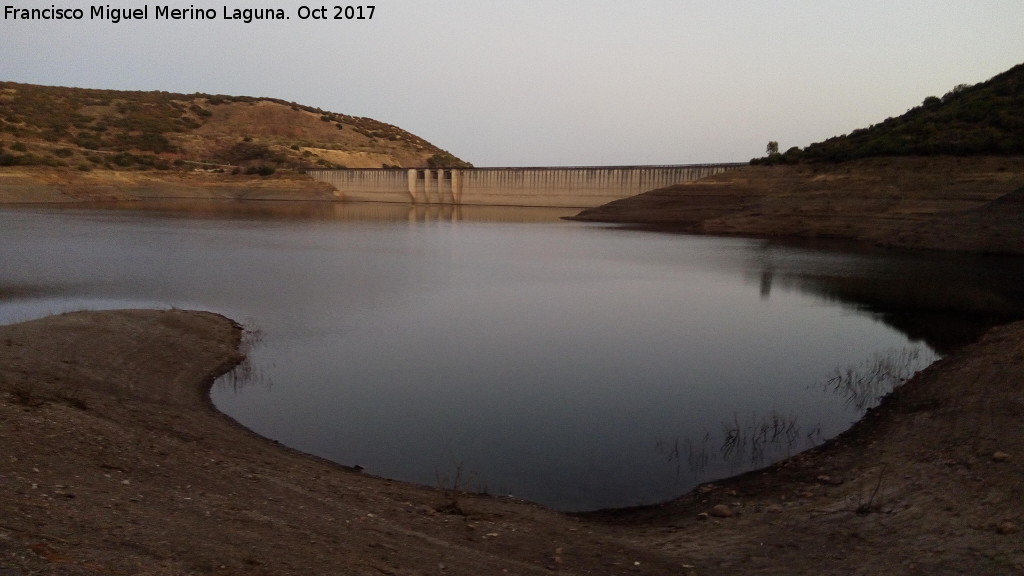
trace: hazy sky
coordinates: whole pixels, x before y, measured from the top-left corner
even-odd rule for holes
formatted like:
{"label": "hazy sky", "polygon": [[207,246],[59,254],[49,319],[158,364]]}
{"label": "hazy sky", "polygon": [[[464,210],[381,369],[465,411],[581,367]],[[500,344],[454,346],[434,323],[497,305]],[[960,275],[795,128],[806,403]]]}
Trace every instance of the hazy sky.
{"label": "hazy sky", "polygon": [[[693,0],[605,1],[377,0],[372,20],[300,20],[298,8],[327,6],[327,16],[334,16],[333,5],[276,0],[231,3],[209,0],[172,4],[136,1],[96,5],[117,8],[149,7],[148,21],[89,20],[89,3],[80,0],[4,1],[18,8],[82,8],[83,20],[47,21],[0,20],[0,80],[79,87],[276,97],[346,114],[371,117],[404,128],[479,166],[658,164],[744,161],[763,154],[768,140],[777,140],[783,150],[818,141],[901,114],[931,95],[940,96],[957,84],[981,82],[1024,61],[1024,0],[697,1]],[[290,19],[248,23],[223,19],[225,9],[252,7],[281,8]],[[216,20],[156,20],[155,7],[214,9]]]}

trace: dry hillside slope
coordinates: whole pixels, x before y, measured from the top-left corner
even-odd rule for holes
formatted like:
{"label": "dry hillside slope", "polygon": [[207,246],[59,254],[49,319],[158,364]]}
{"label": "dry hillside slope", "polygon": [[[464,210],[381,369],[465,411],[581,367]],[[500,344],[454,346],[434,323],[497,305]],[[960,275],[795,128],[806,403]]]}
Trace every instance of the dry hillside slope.
{"label": "dry hillside slope", "polygon": [[85,171],[96,169],[172,170],[177,169],[275,169],[415,167],[434,165],[466,165],[462,161],[425,140],[395,126],[368,118],[341,114],[271,98],[154,92],[136,92],[54,87],[0,81],[0,166],[27,166],[70,167]]}

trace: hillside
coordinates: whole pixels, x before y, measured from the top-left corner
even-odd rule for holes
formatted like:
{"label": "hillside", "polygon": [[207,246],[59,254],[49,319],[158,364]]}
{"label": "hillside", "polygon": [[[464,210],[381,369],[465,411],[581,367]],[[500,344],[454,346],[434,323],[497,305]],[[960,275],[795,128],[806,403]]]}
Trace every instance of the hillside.
{"label": "hillside", "polygon": [[1024,63],[976,85],[959,84],[941,97],[929,96],[918,106],[895,118],[890,117],[879,123],[807,146],[804,150],[794,147],[781,154],[775,154],[763,159],[755,159],[751,163],[794,163],[802,161],[818,161],[839,162],[861,158],[882,156],[989,155],[1024,154]]}
{"label": "hillside", "polygon": [[698,181],[666,187],[581,212],[575,218],[579,220],[662,226],[693,233],[765,237],[830,238],[861,241],[888,247],[1024,254],[1024,204],[1018,200],[1024,195],[1024,65],[1020,65],[979,85],[956,87],[942,98],[928,97],[922,105],[897,118],[818,143],[753,160],[750,166]]}
{"label": "hillside", "polygon": [[345,115],[271,98],[159,92],[134,92],[56,87],[0,82],[0,166],[66,167],[86,172],[93,170],[203,170],[268,175],[279,169],[299,171],[316,168],[418,167],[466,165],[463,161],[421,138],[392,125],[367,118]]}

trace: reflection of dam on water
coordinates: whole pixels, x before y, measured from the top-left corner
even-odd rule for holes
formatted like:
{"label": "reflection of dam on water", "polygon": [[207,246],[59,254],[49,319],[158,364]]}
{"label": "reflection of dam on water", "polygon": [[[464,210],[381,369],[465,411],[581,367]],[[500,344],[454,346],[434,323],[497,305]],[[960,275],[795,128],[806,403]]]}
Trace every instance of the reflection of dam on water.
{"label": "reflection of dam on water", "polygon": [[416,204],[408,206],[399,206],[407,211],[407,219],[411,222],[489,222],[498,223],[555,222],[576,213],[576,209],[508,206],[466,205],[434,204]]}
{"label": "reflection of dam on water", "polygon": [[343,219],[354,220],[406,221],[412,223],[448,223],[463,222],[523,223],[560,222],[564,217],[576,214],[576,209],[569,208],[438,204],[419,204],[380,202],[342,202],[332,204],[331,209],[333,216]]}
{"label": "reflection of dam on water", "polygon": [[175,199],[147,199],[143,201],[115,202],[104,202],[101,208],[106,211],[137,212],[141,210],[156,214],[202,220],[214,218],[246,220],[271,218],[282,221],[364,221],[425,223],[484,222],[523,223],[560,222],[564,217],[574,215],[578,210],[571,208],[469,205],[389,203],[383,202],[323,202],[315,201],[285,202],[270,202],[259,200],[189,200],[185,202]]}
{"label": "reflection of dam on water", "polygon": [[589,208],[659,188],[700,179],[745,165],[744,163],[660,166],[488,168],[452,169],[368,169],[312,170],[307,173],[315,179],[332,184],[346,201],[411,203],[418,204],[566,207]]}

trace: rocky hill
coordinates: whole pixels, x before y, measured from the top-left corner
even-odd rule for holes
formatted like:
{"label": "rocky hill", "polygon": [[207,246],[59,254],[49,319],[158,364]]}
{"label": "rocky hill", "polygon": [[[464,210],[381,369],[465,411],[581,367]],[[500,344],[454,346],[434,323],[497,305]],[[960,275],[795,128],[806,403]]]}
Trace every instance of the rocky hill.
{"label": "rocky hill", "polygon": [[0,166],[41,166],[74,168],[85,172],[97,169],[135,170],[206,170],[267,175],[282,169],[463,166],[467,163],[421,138],[395,126],[372,119],[341,114],[271,98],[159,92],[139,92],[53,87],[0,81]]}

